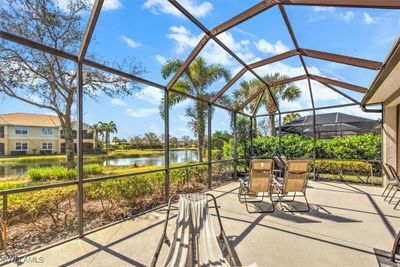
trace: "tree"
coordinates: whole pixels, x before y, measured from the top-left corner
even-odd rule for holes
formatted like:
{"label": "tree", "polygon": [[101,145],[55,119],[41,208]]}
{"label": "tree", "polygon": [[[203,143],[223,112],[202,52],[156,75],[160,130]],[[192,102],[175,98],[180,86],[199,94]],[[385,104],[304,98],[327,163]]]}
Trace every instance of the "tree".
{"label": "tree", "polygon": [[[227,81],[230,79],[230,72],[220,64],[207,64],[204,58],[197,56],[183,74],[176,84],[174,85],[174,89],[194,96],[198,98],[209,99],[214,93],[206,91],[208,87],[215,82],[223,78]],[[194,105],[187,107],[185,111],[185,116],[189,118],[188,126],[190,127],[197,138],[198,152],[198,158],[199,162],[203,162],[203,148],[205,137],[205,132],[208,108],[208,104],[202,101],[195,101]],[[169,59],[162,68],[161,73],[163,78],[166,79],[175,73],[182,65],[184,61],[177,59]],[[182,95],[172,94],[170,96],[170,107],[171,107],[185,100],[187,98]],[[161,101],[160,108],[161,115],[163,116],[164,106],[164,101]]]}
{"label": "tree", "polygon": [[154,133],[152,132],[147,132],[149,133],[145,133],[144,137],[150,149],[151,149],[155,146],[153,145],[157,145],[159,142],[158,136]]}
{"label": "tree", "polygon": [[133,146],[133,148],[139,149],[139,148],[143,147],[144,142],[142,137],[139,135],[135,136],[134,136],[129,139],[129,143]]}
{"label": "tree", "polygon": [[290,123],[290,122],[295,120],[301,117],[300,116],[297,112],[296,112],[294,112],[289,114],[285,116],[284,115],[283,122],[285,124]]}
{"label": "tree", "polygon": [[100,126],[100,122],[95,124],[94,124],[90,126],[89,127],[89,131],[94,134],[95,144],[95,148],[96,152],[98,150],[99,138]]}
{"label": "tree", "polygon": [[116,124],[112,121],[111,121],[107,123],[101,122],[100,124],[100,128],[101,130],[104,134],[104,140],[106,152],[108,152],[108,150],[110,143],[110,134],[113,133],[118,133]]}
{"label": "tree", "polygon": [[172,148],[177,148],[179,145],[179,141],[177,137],[171,136],[170,139],[170,144]]}
{"label": "tree", "polygon": [[213,148],[220,150],[224,149],[223,148],[224,142],[230,142],[228,141],[232,138],[232,134],[231,134],[227,131],[217,131],[212,134],[212,140]]}
{"label": "tree", "polygon": [[184,147],[186,148],[190,146],[191,146],[192,140],[190,137],[191,136],[185,135],[183,136],[182,136],[180,140]]}
{"label": "tree", "polygon": [[[74,165],[73,106],[77,96],[77,69],[74,63],[65,59],[23,46],[0,40],[0,93],[54,113],[58,116],[64,135],[66,149],[67,167],[71,169]],[[57,0],[4,0],[0,8],[0,28],[5,31],[76,55],[83,39],[85,28],[82,17],[91,8],[90,1],[82,0],[69,0],[68,4],[60,8]],[[92,68],[85,68],[83,75],[84,95],[95,100],[101,92],[112,97],[118,96],[122,97],[132,95],[139,90],[138,84],[124,78],[108,74]],[[128,60],[123,64],[125,71],[138,76],[143,73],[143,67],[133,61]],[[98,62],[95,54],[87,53],[86,58]],[[116,68],[121,68],[122,64],[113,63]]]}
{"label": "tree", "polygon": [[[285,100],[291,102],[300,97],[301,95],[301,91],[299,87],[292,83],[289,83],[277,86],[271,88],[271,93],[275,99],[278,106],[281,100]],[[275,128],[275,116],[274,114],[277,110],[273,100],[268,92],[265,92],[263,97],[262,102],[269,114],[268,119],[269,117],[269,127],[271,136],[275,136],[276,133]],[[267,74],[262,78],[267,81],[267,83],[271,84],[288,78],[288,76],[277,73],[272,74]]]}
{"label": "tree", "polygon": [[[239,88],[235,90],[233,94],[234,102],[234,106],[237,108],[240,104],[244,102],[259,89],[262,85],[257,78],[253,80],[246,80],[242,81],[239,85]],[[252,102],[248,104],[245,108],[250,114],[253,114],[256,108],[257,102],[258,101],[252,101]],[[256,117],[254,117],[253,130],[256,138],[257,135],[257,122]]]}

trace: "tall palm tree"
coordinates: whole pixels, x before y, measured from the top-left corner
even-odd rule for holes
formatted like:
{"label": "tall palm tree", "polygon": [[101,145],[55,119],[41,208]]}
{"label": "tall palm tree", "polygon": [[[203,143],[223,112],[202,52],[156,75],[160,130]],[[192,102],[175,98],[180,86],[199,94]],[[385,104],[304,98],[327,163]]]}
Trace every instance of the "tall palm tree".
{"label": "tall palm tree", "polygon": [[107,123],[100,123],[100,126],[101,132],[104,132],[104,136],[105,140],[104,139],[105,144],[106,152],[108,152],[108,150],[110,143],[110,134],[113,133],[117,133],[117,127],[115,123],[116,122],[111,121]]}
{"label": "tall palm tree", "polygon": [[[239,88],[234,91],[233,96],[233,103],[234,107],[238,107],[239,105],[245,101],[260,88],[261,84],[260,83],[257,79],[253,80],[245,80],[241,82],[240,81]],[[246,108],[249,113],[253,114],[256,108],[257,102],[258,101],[253,101],[247,105]],[[257,122],[256,117],[254,117],[253,130],[253,131],[257,136]]]}
{"label": "tall palm tree", "polygon": [[[281,101],[284,100],[291,102],[300,97],[301,95],[301,91],[299,87],[292,83],[288,83],[277,86],[271,88],[271,93],[275,99],[278,106]],[[274,114],[277,110],[275,106],[274,102],[267,90],[261,100],[261,104],[264,105],[270,115],[268,116],[269,124],[270,135],[275,137],[275,116]],[[238,97],[244,98],[239,100],[242,102],[245,100],[262,86],[264,85],[259,79],[255,79],[242,84],[241,84],[239,89],[237,93]],[[289,78],[288,76],[277,73],[264,75],[263,78],[269,84],[273,83]],[[255,100],[247,106],[248,109],[253,112],[256,106],[257,100]]]}
{"label": "tall palm tree", "polygon": [[[291,102],[295,100],[301,96],[301,89],[293,83],[289,83],[277,86],[271,88],[271,93],[275,99],[278,106],[281,100],[285,100],[286,101]],[[271,136],[275,136],[276,133],[275,128],[275,117],[274,113],[278,110],[277,109],[274,104],[273,100],[268,92],[266,92],[263,97],[262,102],[266,108],[269,114],[269,124],[270,132]],[[272,74],[267,74],[262,78],[270,84],[289,78],[288,76],[277,73]]]}
{"label": "tall palm tree", "polygon": [[89,127],[89,131],[94,134],[95,144],[94,144],[96,152],[98,149],[99,138],[100,128],[100,122],[95,124],[94,124],[90,126]]}
{"label": "tall palm tree", "polygon": [[[209,99],[214,94],[211,92],[206,92],[208,87],[215,82],[223,78],[227,81],[230,79],[230,72],[220,64],[207,64],[204,58],[197,56],[183,74],[174,87],[174,89],[184,92],[199,98]],[[197,138],[198,144],[198,158],[199,162],[203,162],[203,149],[205,133],[208,105],[207,103],[200,101],[195,101],[194,105],[187,107],[184,115],[190,118],[188,125],[190,127]],[[184,61],[177,59],[171,59],[166,62],[161,71],[162,77],[166,79],[174,74],[182,65]],[[170,94],[170,107],[179,103],[186,99],[184,96],[176,94]],[[163,111],[163,100],[160,106],[161,115],[164,116]]]}

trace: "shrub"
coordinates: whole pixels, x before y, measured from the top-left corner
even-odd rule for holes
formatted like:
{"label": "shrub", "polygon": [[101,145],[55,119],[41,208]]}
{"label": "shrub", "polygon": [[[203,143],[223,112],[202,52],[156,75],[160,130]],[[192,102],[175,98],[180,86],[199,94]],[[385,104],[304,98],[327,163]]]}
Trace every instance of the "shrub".
{"label": "shrub", "polygon": [[89,165],[84,165],[83,169],[84,171],[85,176],[92,175],[96,175],[103,174],[104,170],[104,166],[103,165],[95,164],[87,164]]}
{"label": "shrub", "polygon": [[[374,134],[366,134],[364,135],[329,139],[323,140],[317,139],[316,146],[316,150],[317,158],[326,159],[353,159],[376,160],[381,158],[381,136]],[[313,143],[313,139],[297,135],[286,135],[282,136],[281,143],[282,154],[287,156],[289,158],[312,158]],[[276,137],[261,137],[253,139],[253,153],[255,157],[271,158],[279,153],[279,137],[275,136]],[[225,142],[223,148],[223,154],[225,158],[232,157],[233,155],[233,142],[231,139],[229,142]],[[237,152],[239,158],[244,158],[249,153],[245,153],[246,148],[242,145],[238,144]]]}
{"label": "shrub", "polygon": [[76,169],[69,169],[61,167],[55,167],[53,168],[34,168],[30,169],[27,173],[30,180],[34,182],[44,181],[57,180],[71,180],[76,179],[77,175],[77,173]]}
{"label": "shrub", "polygon": [[[33,182],[58,181],[67,180],[73,180],[77,178],[77,169],[70,169],[63,167],[53,167],[51,168],[33,168],[28,170],[27,174],[29,179]],[[85,177],[92,175],[98,175],[103,173],[104,169],[102,165],[93,164],[89,164],[84,166],[84,173]]]}

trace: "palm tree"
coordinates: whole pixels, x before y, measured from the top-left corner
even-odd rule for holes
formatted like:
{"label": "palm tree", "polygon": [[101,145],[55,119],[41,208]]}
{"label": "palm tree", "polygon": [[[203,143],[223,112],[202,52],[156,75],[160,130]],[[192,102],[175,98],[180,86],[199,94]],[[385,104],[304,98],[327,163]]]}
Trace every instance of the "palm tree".
{"label": "palm tree", "polygon": [[107,123],[100,122],[100,128],[101,132],[104,132],[104,140],[105,144],[106,152],[108,152],[108,148],[110,144],[110,134],[113,133],[117,133],[117,127],[115,123],[116,122],[111,121]]}
{"label": "palm tree", "polygon": [[95,144],[95,149],[97,152],[98,148],[100,128],[100,122],[95,124],[94,124],[90,126],[89,127],[89,131],[94,134]]}
{"label": "palm tree", "polygon": [[145,133],[144,137],[150,149],[153,149],[153,146],[156,145],[159,141],[158,137],[155,133],[151,132],[147,132],[149,133]]}
{"label": "palm tree", "polygon": [[[215,82],[223,78],[227,81],[230,79],[230,72],[220,64],[207,64],[204,58],[197,56],[183,74],[174,87],[174,89],[194,96],[198,98],[208,99],[214,94],[211,92],[206,92],[208,87]],[[208,104],[201,101],[196,101],[194,104],[186,108],[185,115],[190,118],[188,125],[190,127],[197,138],[198,146],[198,158],[199,162],[203,162],[203,147],[204,143]],[[171,59],[166,62],[161,71],[162,77],[166,79],[175,73],[182,65],[184,61],[177,59]],[[186,97],[176,94],[170,94],[170,108],[186,99]],[[160,107],[161,116],[164,116],[163,111],[164,104],[162,100]]]}
{"label": "palm tree", "polygon": [[[281,100],[285,100],[291,102],[300,97],[301,95],[301,89],[292,83],[285,84],[273,87],[270,88],[272,94],[275,99],[278,106]],[[263,98],[260,103],[265,106],[266,109],[269,114],[269,127],[271,136],[275,136],[275,117],[274,113],[278,110],[275,106],[274,102],[270,95],[268,91],[266,91],[263,96]],[[267,83],[271,84],[288,78],[288,76],[277,73],[272,74],[268,74],[262,77]],[[253,80],[254,87],[259,88],[263,85],[260,80]],[[255,106],[257,101],[253,101]]]}
{"label": "palm tree", "polygon": [[[233,103],[235,107],[237,107],[246,100],[259,89],[261,85],[259,81],[257,79],[253,80],[245,80],[241,82],[240,81],[239,88],[234,91],[233,96],[234,100]],[[249,113],[253,114],[256,108],[257,102],[258,101],[253,101],[247,105],[246,108]],[[253,131],[257,136],[257,122],[256,117],[254,117]]]}
{"label": "palm tree", "polygon": [[290,123],[290,122],[299,118],[300,118],[300,115],[296,112],[292,112],[294,113],[291,113],[285,116],[283,119],[284,124]]}

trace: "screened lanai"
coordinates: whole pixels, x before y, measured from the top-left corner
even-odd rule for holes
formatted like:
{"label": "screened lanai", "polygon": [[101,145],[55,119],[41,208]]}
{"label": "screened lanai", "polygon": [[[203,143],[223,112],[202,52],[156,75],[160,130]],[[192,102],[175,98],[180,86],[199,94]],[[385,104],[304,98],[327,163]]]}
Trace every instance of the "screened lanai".
{"label": "screened lanai", "polygon": [[[70,26],[60,18],[54,19],[51,14],[38,13],[38,21],[32,22],[32,29],[24,31],[17,25],[1,23],[0,33],[2,52],[11,53],[13,49],[22,49],[33,63],[36,53],[64,62],[72,78],[70,87],[76,92],[70,96],[75,112],[70,113],[76,123],[76,176],[73,180],[2,190],[3,247],[7,249],[7,223],[14,218],[7,212],[14,203],[16,195],[38,194],[64,188],[71,191],[75,214],[71,215],[76,222],[60,242],[78,237],[82,238],[98,229],[164,205],[173,194],[185,191],[176,184],[177,177],[188,176],[189,168],[206,172],[199,179],[203,185],[202,190],[217,190],[221,184],[237,181],[238,175],[246,173],[250,159],[262,157],[252,149],[256,133],[253,126],[263,119],[275,123],[279,139],[277,151],[282,151],[282,125],[285,114],[297,113],[312,118],[309,125],[312,142],[311,158],[314,180],[316,176],[317,115],[336,111],[361,114],[366,117],[382,115],[381,104],[368,105],[362,102],[374,80],[384,72],[400,45],[399,28],[393,23],[399,14],[400,1],[364,1],[344,0],[316,1],[312,0],[236,1],[231,3],[214,1],[194,5],[192,1],[133,1],[94,0],[90,12],[80,11],[84,32],[78,45],[60,44],[52,33],[46,39],[35,35],[35,25]],[[94,102],[99,87],[105,95],[113,95],[112,82],[127,90],[136,88],[139,92],[122,94],[113,100],[113,108],[123,108],[133,118],[147,118],[144,113],[160,113],[160,117],[147,123],[162,136],[160,145],[160,165],[155,168],[136,172],[119,173],[117,169],[112,172],[88,178],[85,166],[93,164],[86,150],[89,112],[102,114],[105,119],[113,120],[113,111],[100,101]],[[100,192],[103,185],[119,179],[131,178],[141,175],[153,175],[158,178],[157,201],[134,208],[116,220],[105,217],[106,223],[99,228],[98,218],[90,217],[91,205],[87,191],[92,185]],[[173,162],[171,137],[182,124],[187,122],[175,101],[180,98],[185,99],[189,106],[202,105],[205,109],[205,143],[196,145],[204,148],[204,155],[198,155],[198,161],[178,166]],[[191,67],[195,66],[198,56],[214,64],[226,64],[230,68],[231,76],[222,78],[205,88],[203,93],[184,91],[181,85]],[[222,122],[233,135],[231,156],[222,158],[213,154],[214,142],[211,137]],[[170,61],[162,53],[167,53],[151,43],[162,43],[161,34],[175,45],[176,51],[172,55],[182,63],[168,75],[163,74],[163,65]],[[30,70],[14,66],[13,59],[24,65],[25,61],[11,55],[1,63],[3,81],[12,81],[8,84],[17,87],[22,84],[20,80],[16,82],[5,75]],[[287,84],[295,84],[300,88],[301,97],[294,101],[278,98],[274,90]],[[242,81],[258,80],[259,88],[244,97],[234,100],[236,90]],[[380,37],[370,35],[368,29],[361,29],[357,23],[377,26],[388,31],[390,38],[379,43]],[[8,97],[21,100],[27,105],[43,92],[34,91],[32,98],[17,96],[10,87],[3,87],[0,92]],[[118,204],[103,195],[102,203],[105,213],[117,208]],[[238,124],[244,121],[250,125],[244,141],[238,137]],[[265,79],[265,73],[283,72],[284,78],[272,82]],[[110,38],[125,25],[130,25],[129,34],[118,37],[119,42]],[[123,6],[127,9],[117,18],[111,17],[109,12]],[[315,184],[316,199],[323,199],[318,190],[326,190],[330,186]],[[345,23],[338,29],[329,29],[328,16],[336,23]],[[117,53],[121,44],[127,44],[133,51]],[[204,15],[203,10],[211,10],[211,6],[215,6],[212,19]],[[107,79],[107,84],[93,79],[93,73]],[[238,156],[238,146],[246,147],[242,158]],[[146,21],[145,16],[158,16],[160,20]],[[380,17],[383,10],[388,12],[389,21]],[[65,12],[71,9],[65,4],[57,7]],[[135,66],[130,60],[132,55],[141,63]],[[351,20],[357,15],[364,19],[358,23]],[[155,95],[157,100],[154,106],[148,98]],[[40,108],[46,108],[48,103],[38,101]],[[374,47],[365,48],[364,43],[376,43]],[[301,22],[306,20],[311,23],[307,29]],[[24,11],[24,8],[14,7],[12,12]],[[144,56],[149,51],[156,55],[152,58]],[[375,189],[360,194],[377,194]],[[12,123],[5,121],[7,127],[16,127]],[[88,80],[97,84],[88,87]],[[312,16],[306,18],[307,12],[314,12]],[[238,34],[242,40],[233,40]],[[111,204],[104,208],[103,201]],[[37,69],[37,76],[44,69]],[[342,42],[336,42],[340,34]],[[345,191],[362,189],[341,189]],[[394,233],[393,227],[386,225]],[[355,221],[363,218],[350,218]],[[139,46],[143,51],[136,51]]]}

